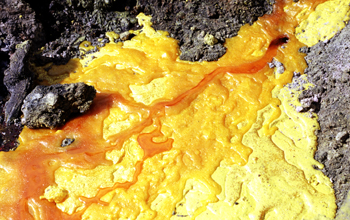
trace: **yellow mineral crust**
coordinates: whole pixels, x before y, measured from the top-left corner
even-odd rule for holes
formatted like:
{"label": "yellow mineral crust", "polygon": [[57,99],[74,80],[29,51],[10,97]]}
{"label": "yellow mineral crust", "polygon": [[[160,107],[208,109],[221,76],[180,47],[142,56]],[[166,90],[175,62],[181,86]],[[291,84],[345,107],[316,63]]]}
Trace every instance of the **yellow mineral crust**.
{"label": "yellow mineral crust", "polygon": [[[24,129],[21,135],[21,146],[15,151],[24,154],[40,144],[44,152],[51,152],[65,135],[72,134],[76,141],[66,149],[58,148],[58,153],[66,153],[73,156],[62,159],[57,158],[45,161],[53,171],[51,183],[41,187],[39,198],[27,198],[27,205],[33,219],[43,219],[43,210],[48,203],[53,206],[67,219],[228,219],[331,219],[335,217],[336,208],[334,194],[330,180],[312,166],[323,167],[313,159],[316,148],[316,139],[314,132],[318,127],[315,115],[295,112],[294,107],[298,105],[297,98],[299,91],[292,91],[282,86],[291,81],[294,72],[302,72],[306,66],[303,55],[297,51],[303,45],[294,37],[295,27],[299,24],[296,15],[306,8],[312,8],[314,4],[306,1],[297,4],[290,2],[285,8],[282,22],[279,18],[272,21],[260,19],[251,26],[247,25],[242,27],[237,37],[226,40],[227,53],[217,62],[180,62],[177,42],[162,31],[156,31],[151,28],[150,17],[140,14],[138,18],[143,30],[135,32],[136,36],[123,44],[108,44],[85,60],[72,59],[66,66],[52,67],[47,73],[44,68],[36,68],[41,77],[46,80],[42,84],[83,82],[95,86],[99,97],[113,97],[98,113],[84,116],[87,124],[81,124],[82,129],[93,130],[90,141],[78,139],[83,135],[69,122],[63,130],[53,131]],[[289,41],[283,48],[279,47],[275,59],[284,64],[285,71],[281,74],[267,67],[253,74],[223,71],[208,80],[208,75],[219,67],[236,66],[258,60],[265,55],[271,42],[282,34],[288,35]],[[12,188],[19,194],[21,185],[14,187],[8,181],[15,177],[21,178],[20,173],[12,172],[10,164],[1,154],[1,191]],[[82,154],[82,158],[76,158],[69,152],[80,151],[80,146],[95,150],[106,159],[102,163],[92,168],[82,161],[95,157],[90,153]],[[1,205],[16,202],[14,196],[10,202],[0,199]],[[163,148],[161,152],[152,152],[148,147]],[[12,213],[4,211],[0,214],[9,217]],[[34,137],[38,136],[47,139],[38,141]],[[112,32],[109,37],[117,37]]]}
{"label": "yellow mineral crust", "polygon": [[[58,208],[67,213],[71,214],[84,208],[84,203],[78,198],[81,196],[88,198],[92,198],[96,195],[99,188],[112,187],[116,182],[121,183],[132,181],[133,176],[136,168],[135,167],[136,163],[143,157],[143,153],[136,141],[135,138],[132,138],[125,142],[121,151],[112,151],[106,153],[106,158],[112,161],[113,165],[110,166],[104,165],[99,166],[92,170],[82,169],[76,169],[61,167],[55,172],[55,181],[59,187],[50,186],[45,190],[45,194],[41,198],[56,202]],[[68,198],[64,200],[68,193],[69,194]]]}
{"label": "yellow mineral crust", "polygon": [[[328,40],[334,36],[338,32],[345,27],[345,24],[349,21],[350,17],[350,0],[330,0],[318,6],[315,11],[311,13],[307,19],[301,22],[299,26],[296,29],[296,35],[297,39],[310,47],[316,44],[320,41],[324,41]],[[299,16],[303,16],[303,14],[309,9],[306,9],[300,13]]]}
{"label": "yellow mineral crust", "polygon": [[[118,218],[139,219],[183,219],[196,217],[200,219],[260,219],[264,216],[268,219],[313,219],[320,215],[333,217],[335,210],[334,197],[330,181],[319,171],[313,170],[312,165],[322,166],[313,159],[316,143],[313,132],[317,127],[316,119],[296,113],[290,103],[295,102],[286,89],[282,90],[280,86],[289,80],[293,71],[300,71],[294,62],[302,62],[302,57],[286,47],[285,55],[277,57],[286,67],[285,73],[279,76],[271,69],[252,75],[226,73],[209,82],[206,88],[194,97],[190,97],[178,108],[168,108],[160,119],[162,136],[153,140],[160,142],[170,138],[174,140],[172,150],[154,156],[145,161],[137,182],[127,189],[121,188],[114,189],[100,199],[109,205],[94,204],[87,208],[82,219],[101,219],[101,215],[108,219]],[[205,63],[190,63],[177,60],[178,53],[173,39],[166,37],[166,33],[156,32],[150,28],[149,17],[140,15],[139,20],[144,26],[144,30],[123,46],[114,44],[101,48],[97,58],[79,72],[72,74],[62,82],[84,81],[95,86],[99,92],[118,92],[127,100],[149,106],[164,101],[171,100],[195,86],[208,74],[218,66],[225,65],[232,59],[242,63],[263,55],[270,40],[268,35],[262,33],[259,23],[249,27],[244,27],[237,39],[228,40],[226,47],[231,48],[230,44],[248,43],[244,37],[253,31],[261,32],[249,39],[250,47],[247,53],[239,57],[229,51],[219,62]],[[121,164],[125,159],[133,156],[140,159],[142,152],[134,136],[125,142],[134,144],[135,151],[120,162],[120,157],[131,150],[126,149],[127,144],[120,150],[114,150],[108,154],[109,160],[111,154],[117,155],[114,164],[110,166],[99,166],[92,170],[59,168],[55,174],[56,185],[69,192],[67,200],[56,204],[62,211],[71,214],[85,207],[77,197],[82,196],[89,198],[96,196],[98,189],[110,187],[115,183],[126,182],[134,173],[132,168],[137,160],[128,168]],[[141,122],[147,118],[148,114],[128,113],[117,106],[110,108],[110,114],[104,121],[103,133],[106,140],[131,127],[134,122]],[[262,131],[264,123],[278,130],[271,136]],[[293,56],[293,61],[285,61],[285,56]],[[144,130],[148,132],[154,130],[154,124]],[[269,95],[277,84],[273,97]],[[164,48],[163,44],[172,45]]]}

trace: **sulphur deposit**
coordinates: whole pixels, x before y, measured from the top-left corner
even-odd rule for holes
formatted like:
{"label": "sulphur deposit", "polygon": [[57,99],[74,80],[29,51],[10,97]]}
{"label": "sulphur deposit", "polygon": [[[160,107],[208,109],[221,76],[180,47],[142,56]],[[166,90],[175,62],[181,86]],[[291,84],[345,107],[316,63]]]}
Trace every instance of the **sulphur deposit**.
{"label": "sulphur deposit", "polygon": [[[137,19],[144,29],[133,32],[136,36],[124,43],[110,43],[81,60],[74,59],[64,66],[35,67],[42,84],[84,82],[95,87],[98,93],[88,114],[73,119],[60,129],[52,130],[25,128],[20,137],[20,147],[14,152],[0,153],[0,164],[1,216],[6,219],[172,219],[272,219],[331,219],[335,217],[336,209],[334,193],[329,179],[313,167],[324,166],[313,159],[317,144],[314,132],[318,127],[315,115],[296,112],[298,92],[283,87],[292,80],[294,72],[302,73],[306,66],[303,55],[297,50],[305,45],[297,39],[295,33],[297,27],[304,29],[304,23],[319,3],[315,1],[283,2],[278,1],[273,14],[264,16],[252,25],[242,26],[238,36],[226,41],[227,53],[216,62],[187,62],[179,60],[179,49],[176,41],[165,32],[152,30],[150,17],[140,14]],[[64,138],[75,138],[74,143],[65,148],[59,147]],[[81,45],[81,51],[87,51],[91,48],[87,41]],[[279,63],[283,68],[269,68],[269,62]],[[113,42],[115,32],[106,33]]]}

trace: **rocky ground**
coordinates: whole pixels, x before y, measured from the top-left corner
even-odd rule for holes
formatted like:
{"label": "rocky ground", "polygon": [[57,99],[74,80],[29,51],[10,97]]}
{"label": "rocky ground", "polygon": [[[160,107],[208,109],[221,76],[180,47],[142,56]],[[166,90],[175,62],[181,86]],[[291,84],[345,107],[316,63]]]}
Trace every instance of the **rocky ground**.
{"label": "rocky ground", "polygon": [[350,140],[349,136],[350,128],[350,40],[350,25],[348,24],[344,29],[333,38],[327,42],[321,42],[310,48],[303,48],[300,50],[308,55],[305,57],[308,67],[305,71],[308,77],[308,80],[316,86],[302,93],[300,97],[300,101],[304,107],[302,111],[306,111],[312,108],[316,111],[319,117],[319,123],[321,128],[317,133],[319,145],[315,157],[315,159],[324,164],[325,168],[322,171],[332,180],[336,193],[337,201],[337,205],[340,206],[350,187]]}
{"label": "rocky ground", "polygon": [[196,0],[183,2],[170,0],[166,1],[153,0],[149,1],[140,0],[136,1],[132,0],[122,1],[112,0],[108,1],[102,0],[71,0],[67,1],[55,0],[41,2],[34,0],[8,0],[0,2],[0,16],[1,20],[0,27],[0,83],[0,132],[0,150],[5,151],[14,150],[18,145],[16,140],[22,128],[20,121],[20,109],[24,99],[35,86],[35,77],[28,67],[29,62],[41,65],[51,62],[58,64],[64,64],[71,58],[84,56],[78,46],[87,39],[95,48],[92,52],[110,41],[105,32],[113,31],[119,35],[115,42],[129,40],[133,36],[127,31],[141,28],[137,22],[136,15],[141,12],[152,15],[155,28],[169,31],[171,36],[179,40],[180,48],[182,52],[181,59],[193,61],[216,60],[225,53],[226,49],[223,45],[225,38],[236,36],[240,27],[246,23],[252,24],[260,16],[272,12],[273,0],[250,1],[240,0],[232,2],[208,0],[204,1]]}
{"label": "rocky ground", "polygon": [[264,14],[272,12],[274,0],[264,0],[256,1],[250,0],[226,1],[206,0],[180,1],[140,0],[138,2],[139,8],[147,14],[153,14],[152,21],[155,29],[164,30],[168,31],[172,37],[178,40],[181,52],[180,59],[192,61],[211,61],[216,60],[227,51],[223,44],[226,38],[236,36],[240,27],[247,23],[251,24]]}
{"label": "rocky ground", "polygon": [[[154,0],[128,0],[124,1],[114,0],[69,0],[65,1],[57,0],[50,0],[42,2],[35,0],[6,0],[0,2],[0,151],[14,150],[17,146],[17,139],[22,127],[20,119],[21,114],[19,110],[25,98],[35,87],[35,77],[28,67],[28,62],[32,62],[42,65],[49,62],[60,64],[67,62],[70,58],[83,56],[78,49],[80,43],[86,40],[90,41],[93,46],[102,46],[110,40],[104,35],[108,31],[113,31],[119,34],[119,38],[114,41],[124,41],[132,37],[127,30],[140,29],[135,18],[140,11],[152,15],[155,29],[168,30],[171,36],[178,40],[181,52],[181,59],[193,61],[215,60],[222,56],[226,50],[223,44],[226,38],[235,36],[242,25],[246,23],[252,24],[258,17],[271,12],[274,0],[238,0],[234,1],[194,0],[190,1]],[[314,111],[318,112],[321,129],[317,134],[319,142],[319,149],[314,157],[326,166],[322,171],[333,181],[337,199],[337,204],[340,205],[350,186],[349,177],[350,173],[349,148],[350,105],[349,101],[350,87],[350,48],[350,26],[348,25],[341,33],[327,43],[322,42],[310,48],[303,48],[300,52],[307,53],[306,60],[309,66],[305,71],[308,75],[308,80],[317,86],[301,94],[300,100],[303,105],[300,111]]]}
{"label": "rocky ground", "polygon": [[[28,52],[21,49],[22,53],[18,50],[17,55],[12,57],[12,69],[10,66],[10,56],[15,54],[16,46],[22,43],[27,42],[29,46],[24,49],[29,50],[32,44],[37,46],[46,40],[42,32],[42,25],[36,19],[35,13],[28,3],[20,1],[12,0],[0,1],[0,17],[1,21],[0,26],[0,83],[0,133],[0,150],[6,151],[17,148],[17,138],[22,128],[19,118],[19,110],[21,102],[15,101],[15,99],[19,100],[24,98],[28,91],[20,91],[20,88],[29,87],[31,82],[24,80],[32,75],[27,70],[24,63],[27,62]],[[18,90],[19,97],[13,95],[11,99],[11,92],[14,92],[16,85],[16,81],[19,83]],[[5,123],[10,118],[12,123]],[[11,101],[11,107],[9,105]]]}
{"label": "rocky ground", "polygon": [[17,139],[19,134],[23,127],[20,118],[22,113],[20,109],[24,99],[35,86],[35,76],[28,67],[29,61],[38,65],[43,65],[50,62],[57,64],[63,64],[73,57],[78,57],[82,55],[78,48],[81,42],[85,40],[91,41],[93,46],[102,46],[109,41],[105,34],[108,31],[113,31],[120,34],[120,38],[115,41],[127,40],[131,37],[128,30],[140,28],[137,23],[136,14],[130,12],[136,2],[130,1],[111,1],[107,4],[102,0],[87,1],[81,0],[64,1],[56,0],[40,2],[33,0],[25,1],[21,0],[0,1],[0,100],[0,150],[5,151],[14,150],[18,146]]}

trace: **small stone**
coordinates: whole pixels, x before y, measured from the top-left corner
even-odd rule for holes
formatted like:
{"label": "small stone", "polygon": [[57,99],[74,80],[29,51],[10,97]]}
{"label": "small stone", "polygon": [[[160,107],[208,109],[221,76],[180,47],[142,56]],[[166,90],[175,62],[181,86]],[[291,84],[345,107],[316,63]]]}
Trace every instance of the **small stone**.
{"label": "small stone", "polygon": [[120,34],[120,39],[124,41],[129,39],[129,38],[131,34],[130,35],[129,31],[126,31]]}
{"label": "small stone", "polygon": [[340,132],[337,134],[335,140],[336,138],[336,142],[337,141],[343,142],[342,143],[346,141],[346,140],[349,136],[349,134],[345,131],[341,131],[343,132]]}
{"label": "small stone", "polygon": [[61,147],[65,147],[70,145],[76,140],[73,138],[66,138],[62,141],[61,146]]}
{"label": "small stone", "polygon": [[285,69],[282,63],[274,59],[273,62],[276,68],[276,72],[280,74],[282,74],[285,70]]}
{"label": "small stone", "polygon": [[23,124],[30,128],[56,128],[65,124],[68,119],[74,114],[81,113],[85,113],[89,108],[96,94],[96,90],[91,86],[81,82],[80,83],[66,84],[59,84],[48,86],[36,86],[34,90],[24,99],[22,109],[24,116],[22,120]]}
{"label": "small stone", "polygon": [[298,106],[295,108],[297,112],[301,112],[303,109],[303,107],[302,106]]}
{"label": "small stone", "polygon": [[131,24],[133,24],[137,23],[137,19],[135,18],[131,18],[130,21]]}
{"label": "small stone", "polygon": [[204,43],[211,46],[216,45],[214,44],[218,43],[218,40],[212,35],[208,33],[204,36]]}
{"label": "small stone", "polygon": [[269,68],[273,68],[276,67],[276,71],[278,74],[282,74],[285,70],[285,69],[282,63],[274,59],[273,59],[271,63],[268,63],[269,67]]}
{"label": "small stone", "polygon": [[299,72],[293,72],[293,76],[296,77],[300,77],[301,75],[301,73]]}
{"label": "small stone", "polygon": [[130,26],[130,22],[127,20],[129,19],[123,18],[120,20],[121,26],[125,29],[126,29]]}

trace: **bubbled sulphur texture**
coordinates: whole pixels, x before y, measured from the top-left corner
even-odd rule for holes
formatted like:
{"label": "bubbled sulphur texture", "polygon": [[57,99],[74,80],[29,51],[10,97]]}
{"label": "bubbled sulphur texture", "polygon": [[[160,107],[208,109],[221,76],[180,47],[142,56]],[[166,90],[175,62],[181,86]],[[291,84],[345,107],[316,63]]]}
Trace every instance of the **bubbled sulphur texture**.
{"label": "bubbled sulphur texture", "polygon": [[[3,210],[4,216],[14,216],[21,211],[21,204],[27,204],[28,209],[22,208],[22,212],[37,219],[43,219],[55,216],[62,219],[268,219],[321,219],[334,218],[336,209],[334,194],[330,180],[312,166],[323,167],[312,158],[317,147],[314,131],[318,126],[316,119],[308,114],[297,113],[291,104],[297,107],[296,96],[283,86],[292,80],[293,72],[302,72],[306,66],[302,55],[297,50],[303,45],[294,37],[294,29],[299,21],[294,17],[305,8],[316,6],[309,2],[299,3],[287,2],[289,8],[285,9],[285,3],[277,4],[274,14],[260,19],[251,26],[243,26],[237,37],[226,40],[227,53],[217,62],[180,62],[177,42],[162,31],[154,31],[150,25],[150,18],[141,14],[137,17],[143,27],[142,31],[134,32],[136,36],[123,44],[108,44],[97,52],[84,60],[73,59],[65,66],[54,67],[47,71],[37,66],[37,71],[44,83],[70,83],[82,81],[95,87],[98,93],[88,114],[74,119],[58,130],[36,130],[24,129],[21,135],[21,155],[11,155],[10,158],[32,158],[34,148],[40,146],[42,150],[35,153],[38,159],[28,160],[27,166],[12,165],[14,170],[20,170],[20,175],[36,180],[31,191],[23,185],[17,186],[18,191],[24,192],[18,209],[10,213]],[[268,67],[267,62],[272,62],[272,57],[284,65],[285,71],[281,73]],[[74,143],[65,148],[57,148],[64,138],[75,138]],[[289,42],[282,46],[274,40],[287,38]],[[42,170],[40,177],[31,167]],[[0,200],[5,205],[12,203]]]}

